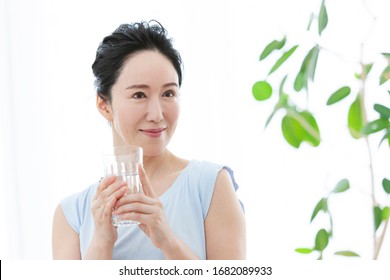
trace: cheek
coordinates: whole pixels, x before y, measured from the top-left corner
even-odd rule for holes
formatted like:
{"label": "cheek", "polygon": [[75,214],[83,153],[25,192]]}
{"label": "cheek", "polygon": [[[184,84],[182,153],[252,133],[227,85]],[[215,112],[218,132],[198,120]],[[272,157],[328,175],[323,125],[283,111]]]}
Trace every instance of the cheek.
{"label": "cheek", "polygon": [[132,130],[135,126],[142,118],[142,110],[136,106],[122,106],[117,108],[115,112],[114,117],[115,126],[119,129],[123,131],[126,130]]}
{"label": "cheek", "polygon": [[171,104],[170,108],[168,108],[168,113],[169,121],[172,123],[177,123],[178,120],[180,115],[180,104],[178,103],[174,103],[176,104]]}

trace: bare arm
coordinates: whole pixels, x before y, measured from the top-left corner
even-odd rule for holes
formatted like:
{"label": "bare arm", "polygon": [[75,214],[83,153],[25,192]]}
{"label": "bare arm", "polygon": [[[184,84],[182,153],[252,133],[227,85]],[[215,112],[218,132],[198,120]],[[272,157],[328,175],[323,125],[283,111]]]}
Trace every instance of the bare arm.
{"label": "bare arm", "polygon": [[52,251],[53,259],[81,259],[81,256],[79,242],[79,236],[71,227],[68,223],[63,213],[61,206],[59,204],[55,211],[53,222],[52,237]]}
{"label": "bare arm", "polygon": [[206,246],[207,254],[207,259],[232,259],[237,260],[246,258],[246,230],[244,214],[233,187],[229,173],[224,168],[218,175],[209,211],[206,218],[205,223]]}
{"label": "bare arm", "polygon": [[[55,212],[53,224],[52,245],[52,251],[53,259],[64,260],[77,260],[81,259],[80,247],[79,242],[79,236],[68,223],[63,213],[61,206],[58,206]],[[95,238],[91,242],[86,255],[86,259],[112,259],[112,250],[113,246],[105,246]]]}

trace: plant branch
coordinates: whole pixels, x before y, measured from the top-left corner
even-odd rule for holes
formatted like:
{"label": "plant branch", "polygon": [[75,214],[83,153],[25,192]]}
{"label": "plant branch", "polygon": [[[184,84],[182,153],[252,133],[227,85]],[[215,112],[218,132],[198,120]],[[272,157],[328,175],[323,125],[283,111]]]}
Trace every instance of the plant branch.
{"label": "plant branch", "polygon": [[362,49],[361,56],[362,54],[361,61],[362,63],[363,61],[363,50],[364,42],[368,41],[368,40],[374,29],[377,21],[376,18],[376,17],[372,12],[368,6],[365,0],[362,0],[363,4],[365,7],[367,12],[370,16],[372,20],[372,22],[370,26],[362,40]]}
{"label": "plant branch", "polygon": [[[361,65],[362,69],[361,80],[361,88],[360,93],[362,102],[361,103],[361,108],[363,116],[363,124],[367,124],[367,115],[365,103],[365,93],[367,75],[363,62],[364,42],[362,42],[361,47]],[[364,137],[367,148],[369,159],[369,170],[371,182],[370,183],[371,193],[372,207],[373,210],[376,205],[375,192],[374,182],[375,182],[374,178],[373,165],[371,148],[369,142],[368,136],[366,134]],[[373,232],[373,245],[374,250],[373,254],[374,260],[375,258],[376,253],[378,250],[377,246],[378,244],[375,229]]]}
{"label": "plant branch", "polygon": [[376,18],[376,17],[367,4],[368,3],[364,0],[362,0],[363,5],[364,5],[367,12],[375,22]]}
{"label": "plant branch", "polygon": [[375,252],[374,253],[374,260],[377,260],[380,252],[380,250],[382,246],[385,235],[386,232],[388,227],[389,221],[390,219],[388,218],[385,222],[383,230],[378,240],[378,241]]}
{"label": "plant branch", "polygon": [[344,61],[345,63],[352,64],[359,64],[359,62],[358,61],[353,59],[354,58],[346,58],[346,55],[341,54],[334,51],[322,45],[317,44],[319,48],[323,51],[328,52],[328,53],[333,55],[339,59],[340,61]]}
{"label": "plant branch", "polygon": [[[364,39],[361,46],[361,63],[363,71],[362,72],[362,100],[364,100],[365,89],[365,85],[367,73],[365,73],[363,62],[363,53],[364,43],[369,37],[373,30],[376,23],[376,16],[372,12],[368,6],[365,0],[362,0],[367,12],[371,17],[373,22],[372,23],[369,30],[368,30]],[[374,231],[374,253],[373,258],[374,260],[378,259],[378,258],[383,242],[385,236],[387,231],[389,222],[389,218],[388,217],[386,221],[385,221],[383,229],[378,238],[376,234],[376,231]],[[365,136],[365,141],[367,146],[369,157],[370,170],[371,178],[372,200],[372,209],[378,205],[375,194],[374,185],[375,179],[374,181],[373,163],[371,149],[369,143],[368,136]],[[363,111],[364,123],[368,122],[367,121],[366,116],[366,111],[364,106]],[[364,104],[364,102],[361,103]]]}
{"label": "plant branch", "polygon": [[[377,205],[377,203],[375,197],[375,190],[374,185],[375,187],[374,181],[375,183],[374,177],[373,164],[371,148],[369,142],[368,136],[366,134],[364,137],[367,148],[369,159],[370,180],[372,201],[373,207]],[[362,71],[361,78],[362,83],[361,84],[361,91],[360,91],[362,103],[361,104],[363,116],[363,123],[366,124],[367,122],[367,112],[365,104],[366,84],[367,77],[367,73],[366,73],[364,64],[361,62]],[[362,43],[361,48],[362,57],[363,57],[363,53],[364,43]]]}

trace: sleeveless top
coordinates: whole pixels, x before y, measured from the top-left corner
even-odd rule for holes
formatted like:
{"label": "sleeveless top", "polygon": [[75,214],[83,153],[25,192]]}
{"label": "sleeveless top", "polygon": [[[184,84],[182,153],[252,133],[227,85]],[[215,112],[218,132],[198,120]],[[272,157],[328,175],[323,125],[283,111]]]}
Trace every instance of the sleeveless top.
{"label": "sleeveless top", "polygon": [[[228,167],[210,162],[191,160],[188,164],[182,171],[168,190],[159,197],[162,204],[168,222],[171,228],[178,238],[182,240],[200,259],[206,259],[206,248],[204,222],[209,209],[217,176],[220,170],[224,168],[228,171],[231,177],[235,190],[239,189],[234,179],[232,170]],[[84,257],[91,241],[93,236],[94,226],[94,222],[91,210],[92,200],[95,194],[98,184],[97,182],[83,191],[72,195],[66,198],[61,201],[61,206],[68,223],[75,231],[79,235],[81,256]],[[113,255],[113,259],[125,259],[148,260],[165,259],[162,251],[155,247],[147,235],[136,225],[132,225],[127,227],[117,227],[118,238],[114,246]]]}

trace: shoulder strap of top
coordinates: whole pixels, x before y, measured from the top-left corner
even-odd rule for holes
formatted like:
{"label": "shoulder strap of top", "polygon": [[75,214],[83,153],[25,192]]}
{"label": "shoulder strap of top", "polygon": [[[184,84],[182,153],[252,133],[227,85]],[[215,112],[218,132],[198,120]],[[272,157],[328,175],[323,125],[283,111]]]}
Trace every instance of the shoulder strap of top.
{"label": "shoulder strap of top", "polygon": [[223,169],[227,170],[230,175],[234,189],[237,191],[239,186],[235,180],[233,171],[229,167],[222,165],[205,161],[204,160],[201,164],[199,179],[199,183],[200,197],[202,205],[203,213],[203,218],[205,219],[207,215],[210,206],[213,193],[217,177],[220,171]]}

